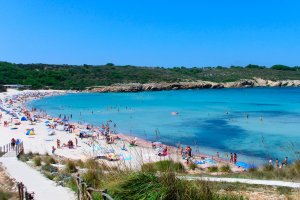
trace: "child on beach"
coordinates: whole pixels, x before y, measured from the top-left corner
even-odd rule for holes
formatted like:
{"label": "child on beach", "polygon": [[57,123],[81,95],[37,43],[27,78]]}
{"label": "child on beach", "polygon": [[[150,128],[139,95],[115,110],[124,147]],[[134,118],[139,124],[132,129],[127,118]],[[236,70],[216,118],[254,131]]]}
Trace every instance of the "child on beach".
{"label": "child on beach", "polygon": [[53,145],[52,147],[52,153],[54,156],[56,149]]}

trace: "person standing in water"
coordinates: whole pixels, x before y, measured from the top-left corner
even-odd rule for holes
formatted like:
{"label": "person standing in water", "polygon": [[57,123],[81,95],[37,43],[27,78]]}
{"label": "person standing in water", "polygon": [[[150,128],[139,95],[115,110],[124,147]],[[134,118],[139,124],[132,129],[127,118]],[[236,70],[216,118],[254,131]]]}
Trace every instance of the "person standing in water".
{"label": "person standing in water", "polygon": [[233,156],[234,164],[236,164],[237,160],[237,155],[238,154],[234,153],[234,158]]}
{"label": "person standing in water", "polygon": [[273,162],[272,157],[269,161],[269,166],[273,166]]}
{"label": "person standing in water", "polygon": [[278,158],[276,158],[275,165],[276,165],[276,169],[280,168],[279,167],[279,162]]}
{"label": "person standing in water", "polygon": [[233,155],[234,154],[230,153],[230,163],[233,163]]}

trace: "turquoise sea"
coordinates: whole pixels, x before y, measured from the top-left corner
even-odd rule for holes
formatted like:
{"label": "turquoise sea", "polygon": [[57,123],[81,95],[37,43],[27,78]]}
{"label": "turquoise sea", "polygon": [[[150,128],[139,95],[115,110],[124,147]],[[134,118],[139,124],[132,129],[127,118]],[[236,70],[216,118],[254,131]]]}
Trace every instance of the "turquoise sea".
{"label": "turquoise sea", "polygon": [[[99,126],[109,120],[116,124],[117,131],[130,135],[153,141],[159,141],[171,145],[181,144],[194,146],[192,150],[215,155],[218,150],[223,158],[228,152],[238,152],[239,159],[247,162],[266,163],[269,158],[283,160],[286,155],[291,161],[300,155],[300,88],[246,88],[244,89],[207,89],[128,93],[89,93],[69,94],[61,96],[50,97],[30,102],[29,106],[44,110],[52,116],[64,115],[68,116],[72,115],[72,121],[78,121]],[[172,115],[171,112],[178,112],[178,115]]]}

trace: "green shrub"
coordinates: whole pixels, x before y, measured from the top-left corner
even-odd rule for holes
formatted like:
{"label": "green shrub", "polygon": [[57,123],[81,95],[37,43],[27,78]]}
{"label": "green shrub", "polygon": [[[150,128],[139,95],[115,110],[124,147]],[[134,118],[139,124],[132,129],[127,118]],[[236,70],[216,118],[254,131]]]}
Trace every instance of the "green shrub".
{"label": "green shrub", "polygon": [[101,184],[101,174],[102,174],[101,172],[97,170],[89,169],[87,172],[82,175],[82,179],[90,186],[94,188],[98,188]]}
{"label": "green shrub", "polygon": [[46,176],[45,177],[51,180],[53,180],[55,176],[48,172],[44,172],[42,173]]}
{"label": "green shrub", "polygon": [[26,155],[31,159],[32,159],[34,155],[32,151],[29,151]]}
{"label": "green shrub", "polygon": [[218,172],[218,167],[216,166],[212,166],[207,168],[208,172]]}
{"label": "green shrub", "polygon": [[76,166],[81,167],[79,168],[84,168],[85,167],[84,162],[80,159],[75,161],[74,161]]}
{"label": "green shrub", "polygon": [[89,159],[84,162],[84,167],[88,169],[97,169],[99,166],[98,162],[96,160],[92,159]]}
{"label": "green shrub", "polygon": [[0,190],[0,200],[9,200],[12,196],[12,194],[8,192],[5,192]]}
{"label": "green shrub", "polygon": [[274,169],[275,168],[271,165],[264,165],[263,167],[263,171],[273,171]]}
{"label": "green shrub", "polygon": [[40,168],[44,171],[51,172],[58,172],[58,168],[48,164],[44,165]]}
{"label": "green shrub", "polygon": [[248,169],[248,172],[257,172],[258,171],[256,167],[252,167]]}
{"label": "green shrub", "polygon": [[57,162],[54,158],[50,156],[51,157],[46,157],[43,159],[45,163],[45,164],[49,165],[52,164],[56,164]]}
{"label": "green shrub", "polygon": [[220,171],[223,172],[231,172],[231,169],[229,165],[224,165],[220,167]]}
{"label": "green shrub", "polygon": [[37,166],[41,166],[41,162],[42,160],[39,156],[35,156],[33,159],[34,164]]}
{"label": "green shrub", "polygon": [[184,166],[179,162],[175,162],[171,160],[163,160],[165,161],[160,161],[152,163],[146,163],[142,165],[142,171],[145,172],[158,172],[156,171],[165,172],[184,172],[185,170]]}
{"label": "green shrub", "polygon": [[67,183],[66,186],[70,188],[72,191],[77,192],[78,191],[77,182],[76,184],[76,179],[75,178],[71,178]]}
{"label": "green shrub", "polygon": [[21,162],[25,162],[29,161],[29,159],[27,155],[25,154],[20,154],[19,156],[19,160],[23,161]]}
{"label": "green shrub", "polygon": [[277,187],[277,191],[281,194],[287,195],[291,194],[292,190],[291,188],[287,187]]}
{"label": "green shrub", "polygon": [[188,167],[189,167],[189,169],[194,170],[199,167],[196,165],[198,164],[196,164],[193,162],[191,162]]}
{"label": "green shrub", "polygon": [[172,167],[175,172],[180,172],[181,173],[185,171],[185,169],[184,165],[180,162],[176,162],[172,164],[174,165]]}
{"label": "green shrub", "polygon": [[156,176],[152,173],[147,173],[139,172],[129,174],[121,179],[122,180],[116,182],[112,185],[109,184],[109,192],[111,193],[115,200],[132,199],[155,199],[166,200],[173,199],[171,200],[190,199],[208,200],[213,199],[223,199],[232,200],[241,199],[240,197],[223,195],[218,194],[212,190],[211,184],[206,182],[200,181],[188,181],[177,179],[175,173],[165,173],[160,176]]}
{"label": "green shrub", "polygon": [[74,161],[68,160],[65,165],[65,168],[66,172],[70,173],[74,173],[77,172],[77,169]]}
{"label": "green shrub", "polygon": [[146,163],[142,165],[141,170],[144,172],[150,172],[155,173],[157,171],[156,166],[152,163]]}

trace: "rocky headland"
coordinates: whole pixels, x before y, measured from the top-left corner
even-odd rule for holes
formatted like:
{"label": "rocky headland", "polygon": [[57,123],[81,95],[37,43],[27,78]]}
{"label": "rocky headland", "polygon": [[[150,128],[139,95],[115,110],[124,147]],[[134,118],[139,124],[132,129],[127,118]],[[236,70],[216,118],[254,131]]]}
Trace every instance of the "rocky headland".
{"label": "rocky headland", "polygon": [[259,78],[249,79],[241,80],[233,82],[226,82],[220,83],[205,81],[183,82],[165,83],[167,82],[155,83],[147,83],[143,84],[139,83],[119,84],[115,84],[110,86],[97,86],[91,87],[86,91],[93,92],[129,92],[152,91],[170,90],[189,89],[207,89],[212,88],[210,89],[233,88],[238,88],[261,87],[300,87],[300,80],[286,80],[276,81],[266,80]]}

